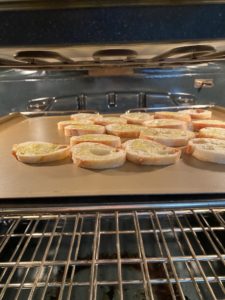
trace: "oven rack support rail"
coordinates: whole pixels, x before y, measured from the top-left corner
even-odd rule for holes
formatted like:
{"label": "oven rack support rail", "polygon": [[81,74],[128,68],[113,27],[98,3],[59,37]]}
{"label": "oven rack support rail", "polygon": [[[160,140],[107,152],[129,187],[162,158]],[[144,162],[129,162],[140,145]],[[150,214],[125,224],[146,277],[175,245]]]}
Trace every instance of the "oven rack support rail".
{"label": "oven rack support rail", "polygon": [[215,208],[175,209],[168,208],[163,210],[138,208],[125,210],[113,210],[107,209],[100,211],[88,210],[78,211],[74,208],[53,212],[25,212],[1,213],[0,246],[0,299],[119,299],[123,300],[130,299],[179,299],[188,300],[207,299],[221,300],[225,298],[225,208]]}

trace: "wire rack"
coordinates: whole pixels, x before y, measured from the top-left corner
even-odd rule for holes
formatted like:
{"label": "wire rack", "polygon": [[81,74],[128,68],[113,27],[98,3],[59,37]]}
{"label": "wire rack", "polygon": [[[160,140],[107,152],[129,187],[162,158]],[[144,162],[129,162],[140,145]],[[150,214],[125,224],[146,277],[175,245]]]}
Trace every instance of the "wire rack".
{"label": "wire rack", "polygon": [[42,213],[2,215],[0,223],[0,299],[36,299],[40,300],[67,299],[101,299],[105,300],[116,299],[126,300],[143,299],[179,299],[192,300],[225,299],[225,209],[215,208],[216,209],[154,210],[83,212],[72,211],[68,213]]}

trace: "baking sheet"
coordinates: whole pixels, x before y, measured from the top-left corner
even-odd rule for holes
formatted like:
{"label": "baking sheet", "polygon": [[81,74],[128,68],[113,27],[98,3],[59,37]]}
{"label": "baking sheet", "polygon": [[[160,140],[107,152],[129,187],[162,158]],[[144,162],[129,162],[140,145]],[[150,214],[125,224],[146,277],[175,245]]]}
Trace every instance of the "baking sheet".
{"label": "baking sheet", "polygon": [[[140,166],[127,162],[120,168],[104,170],[89,170],[76,167],[70,159],[45,165],[32,165],[24,164],[16,160],[11,154],[12,144],[28,141],[43,141],[62,144],[69,143],[69,139],[57,130],[57,122],[61,120],[66,120],[69,116],[45,117],[41,117],[27,118],[20,115],[16,114],[8,118],[0,119],[0,199],[11,199],[29,197],[87,196],[108,195],[149,195],[182,194],[217,193],[225,193],[225,165],[219,165],[211,163],[205,163],[185,154],[178,163],[174,165],[158,167],[150,166]],[[225,119],[225,109],[215,108],[213,111],[213,118]]]}

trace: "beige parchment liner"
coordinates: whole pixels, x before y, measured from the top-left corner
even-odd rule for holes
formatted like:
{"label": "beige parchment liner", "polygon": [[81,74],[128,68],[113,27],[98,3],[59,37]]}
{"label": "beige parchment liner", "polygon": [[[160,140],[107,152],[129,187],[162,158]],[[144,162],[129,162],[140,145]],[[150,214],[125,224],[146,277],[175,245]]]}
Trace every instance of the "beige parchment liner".
{"label": "beige parchment liner", "polygon": [[[57,130],[57,122],[61,120],[67,120],[69,116],[39,117],[27,118],[17,114],[8,118],[0,119],[0,199],[10,198],[37,197],[81,196],[114,195],[144,195],[210,193],[225,193],[225,165],[221,165],[210,163],[205,163],[187,155],[183,155],[180,161],[174,165],[160,167],[148,166],[140,166],[127,162],[120,168],[104,170],[89,170],[76,167],[69,158],[65,161],[41,165],[32,165],[24,164],[16,160],[11,154],[12,144],[28,141],[43,141],[64,144],[69,144],[69,139]],[[225,119],[225,110],[220,108],[213,109],[213,118]]]}

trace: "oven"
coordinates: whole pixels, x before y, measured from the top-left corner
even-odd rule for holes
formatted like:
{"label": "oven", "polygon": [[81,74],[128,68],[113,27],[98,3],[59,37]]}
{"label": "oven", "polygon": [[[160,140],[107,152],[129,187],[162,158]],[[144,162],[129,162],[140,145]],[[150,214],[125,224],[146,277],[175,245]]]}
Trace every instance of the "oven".
{"label": "oven", "polygon": [[[222,28],[225,5],[219,0],[216,5],[206,1],[183,2],[175,5],[167,1],[142,1],[137,5],[131,1],[118,3],[80,2],[63,3],[59,1],[55,8],[49,3],[19,1],[0,4],[2,22],[9,20],[7,32],[3,31],[0,50],[0,272],[0,299],[34,299],[50,300],[57,299],[123,300],[144,299],[220,300],[225,299],[225,165],[201,162],[185,154],[178,164],[165,167],[137,166],[127,161],[122,168],[98,171],[77,168],[70,160],[38,166],[22,164],[11,155],[12,144],[30,140],[69,143],[69,139],[57,131],[57,122],[68,119],[69,115],[80,112],[100,113],[104,115],[119,115],[123,113],[140,111],[152,113],[159,110],[176,111],[188,108],[200,108],[212,110],[214,118],[225,120],[225,75],[225,39]],[[189,17],[189,29],[182,23],[178,28],[175,23]],[[193,31],[199,16],[199,31]],[[167,16],[173,21],[166,30]],[[102,20],[104,29],[102,35],[99,26]],[[207,34],[204,28],[206,20],[208,25]],[[41,23],[50,26],[40,29]],[[133,27],[132,19],[140,28]]]}

